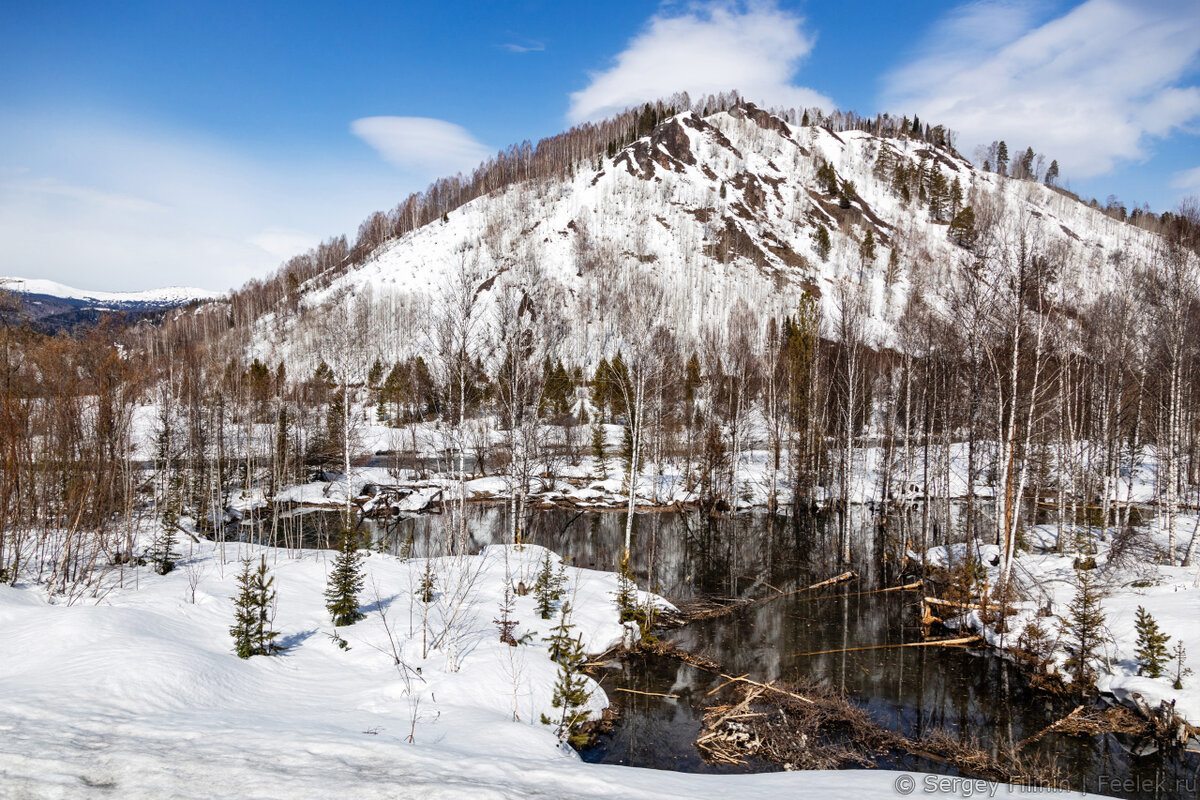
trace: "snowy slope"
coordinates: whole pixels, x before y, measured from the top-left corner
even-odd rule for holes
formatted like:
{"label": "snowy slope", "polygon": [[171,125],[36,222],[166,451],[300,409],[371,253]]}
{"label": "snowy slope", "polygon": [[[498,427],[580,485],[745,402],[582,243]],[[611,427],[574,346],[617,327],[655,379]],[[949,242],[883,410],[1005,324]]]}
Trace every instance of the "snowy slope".
{"label": "snowy slope", "polygon": [[[408,355],[423,338],[395,326],[396,312],[427,321],[432,303],[460,273],[467,274],[486,304],[505,282],[516,283],[566,320],[565,357],[588,363],[646,333],[646,319],[632,325],[619,312],[640,280],[661,289],[664,302],[652,314],[670,333],[694,342],[708,326],[720,330],[735,306],[742,302],[758,316],[792,314],[803,291],[818,296],[827,321],[836,320],[839,301],[847,294],[860,295],[870,308],[869,334],[877,345],[895,345],[895,323],[914,290],[935,303],[951,289],[970,253],[949,240],[946,220],[933,220],[924,204],[902,201],[875,168],[881,150],[915,168],[922,163],[961,185],[965,204],[998,220],[1001,236],[1014,241],[1019,235],[1055,252],[1062,265],[1058,289],[1080,304],[1113,278],[1113,262],[1121,257],[1145,261],[1154,246],[1154,235],[1110,218],[1068,196],[1034,182],[1013,180],[977,170],[957,155],[910,138],[884,139],[865,132],[794,126],[752,107],[700,117],[691,111],[670,118],[645,137],[609,158],[583,164],[565,181],[517,184],[477,199],[437,221],[382,246],[365,264],[308,288],[298,316],[282,308],[261,320],[253,355],[270,359],[302,357],[313,337],[313,322],[327,316],[324,304],[347,295],[368,300],[380,333],[369,343],[385,361]],[[846,210],[817,181],[820,158],[832,165],[841,181],[853,181],[857,195]],[[831,253],[822,261],[814,243],[818,224],[830,231]],[[874,258],[862,259],[859,245],[869,229],[877,246]],[[888,275],[893,250],[898,264]]]}

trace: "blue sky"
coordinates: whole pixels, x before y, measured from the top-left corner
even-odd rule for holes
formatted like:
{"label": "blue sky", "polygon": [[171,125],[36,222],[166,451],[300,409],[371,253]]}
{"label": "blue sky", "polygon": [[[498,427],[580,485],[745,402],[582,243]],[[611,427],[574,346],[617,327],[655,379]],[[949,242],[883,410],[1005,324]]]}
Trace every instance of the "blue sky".
{"label": "blue sky", "polygon": [[269,271],[287,256],[328,235],[353,231],[364,216],[515,141],[538,138],[634,102],[686,89],[694,93],[734,88],[767,105],[821,104],[866,113],[918,114],[959,130],[959,148],[970,158],[976,145],[1000,138],[1059,160],[1064,178],[1077,192],[1163,210],[1200,191],[1200,7],[1194,0],[1051,2],[811,2],[603,3],[524,2],[327,4],[328,3],[9,3],[0,40],[0,274],[48,278],[94,289],[134,289],[178,283],[222,290]]}

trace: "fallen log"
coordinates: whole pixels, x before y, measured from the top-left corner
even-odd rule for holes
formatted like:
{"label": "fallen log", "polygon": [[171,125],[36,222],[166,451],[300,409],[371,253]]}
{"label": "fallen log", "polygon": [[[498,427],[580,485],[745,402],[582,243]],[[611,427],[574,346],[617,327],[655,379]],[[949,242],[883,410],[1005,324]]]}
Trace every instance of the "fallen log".
{"label": "fallen log", "polygon": [[660,697],[672,699],[678,699],[679,695],[665,693],[641,691],[622,687],[615,687],[614,690],[625,693],[646,696]]}
{"label": "fallen log", "polygon": [[918,647],[953,646],[959,646],[980,643],[984,641],[982,636],[974,635],[966,637],[929,641],[882,645],[853,647],[793,654],[792,657],[799,657],[872,650]]}
{"label": "fallen log", "polygon": [[938,598],[926,596],[924,602],[931,605],[972,610],[985,610],[981,605],[974,603],[946,600]]}

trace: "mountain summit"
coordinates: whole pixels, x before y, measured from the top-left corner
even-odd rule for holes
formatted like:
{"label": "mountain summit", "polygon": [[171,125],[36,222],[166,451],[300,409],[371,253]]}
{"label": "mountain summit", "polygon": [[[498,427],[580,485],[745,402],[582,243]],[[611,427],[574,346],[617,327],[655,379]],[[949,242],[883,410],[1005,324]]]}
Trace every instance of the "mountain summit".
{"label": "mountain summit", "polygon": [[[739,303],[761,315],[791,314],[804,293],[816,299],[830,324],[849,301],[864,309],[866,335],[874,346],[894,346],[897,322],[916,296],[935,306],[961,288],[964,266],[1018,256],[1017,249],[1053,254],[1056,266],[1052,293],[1081,305],[1112,278],[1112,264],[1149,255],[1158,236],[1112,218],[1060,188],[980,169],[956,152],[945,129],[886,119],[809,123],[807,112],[799,125],[744,102],[723,111],[675,113],[642,128],[643,135],[598,157],[580,157],[559,176],[512,180],[397,236],[407,205],[365,222],[353,251],[359,254],[296,285],[288,303],[260,323],[255,355],[271,360],[295,357],[295,323],[321,318],[337,297],[356,296],[383,327],[395,328],[397,310],[419,316],[454,280],[469,284],[485,302],[506,284],[515,284],[560,314],[581,361],[592,362],[637,334],[616,311],[636,295],[652,294],[655,321],[682,339],[697,340],[707,327],[721,328]],[[376,340],[380,358],[395,359],[406,347],[384,337]]]}

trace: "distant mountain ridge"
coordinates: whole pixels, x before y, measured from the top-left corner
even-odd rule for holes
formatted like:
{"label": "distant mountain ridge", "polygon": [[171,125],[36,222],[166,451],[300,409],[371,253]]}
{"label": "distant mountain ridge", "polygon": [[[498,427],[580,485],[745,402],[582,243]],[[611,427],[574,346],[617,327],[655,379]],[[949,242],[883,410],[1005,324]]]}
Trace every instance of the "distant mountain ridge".
{"label": "distant mountain ridge", "polygon": [[190,287],[169,287],[133,292],[111,292],[84,290],[48,280],[16,277],[0,277],[0,290],[10,292],[18,299],[19,309],[5,313],[28,322],[38,329],[49,332],[68,330],[97,321],[106,315],[119,314],[127,320],[148,316],[197,301],[207,301],[220,297],[221,293]]}

